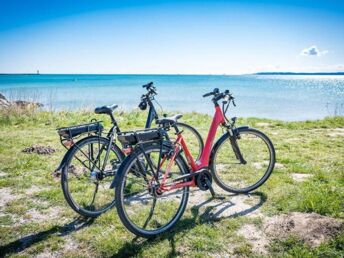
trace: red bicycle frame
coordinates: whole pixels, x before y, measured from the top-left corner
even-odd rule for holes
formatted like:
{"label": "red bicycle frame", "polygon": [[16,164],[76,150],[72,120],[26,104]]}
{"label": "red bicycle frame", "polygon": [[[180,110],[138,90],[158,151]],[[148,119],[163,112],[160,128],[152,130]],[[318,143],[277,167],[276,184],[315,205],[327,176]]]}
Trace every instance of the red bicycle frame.
{"label": "red bicycle frame", "polygon": [[[181,188],[189,186],[194,187],[196,186],[195,177],[193,177],[191,181],[185,182],[177,182],[169,184],[166,184],[167,179],[172,167],[174,163],[175,158],[179,153],[182,149],[184,151],[187,161],[191,168],[191,173],[195,172],[203,168],[208,167],[209,163],[210,156],[213,144],[218,127],[225,124],[225,119],[221,109],[217,104],[215,107],[215,112],[208,134],[204,148],[200,157],[197,161],[195,161],[189,150],[185,141],[181,133],[178,134],[174,146],[175,144],[174,154],[170,160],[165,173],[164,174],[162,181],[159,187],[161,191],[169,191],[174,189]],[[164,159],[162,163],[166,160]]]}

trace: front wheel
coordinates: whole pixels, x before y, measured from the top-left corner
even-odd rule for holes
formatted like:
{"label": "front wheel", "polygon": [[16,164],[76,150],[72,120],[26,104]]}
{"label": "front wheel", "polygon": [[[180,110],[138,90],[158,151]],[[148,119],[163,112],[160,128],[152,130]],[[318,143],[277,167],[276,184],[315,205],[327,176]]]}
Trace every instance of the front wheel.
{"label": "front wheel", "polygon": [[[139,149],[127,157],[124,161],[119,170],[117,185],[115,191],[116,208],[119,216],[122,222],[127,229],[138,236],[149,238],[170,230],[181,217],[186,207],[188,199],[188,187],[184,187],[161,193],[158,190],[159,184],[152,175],[158,171],[152,171],[151,167],[156,170],[155,166],[151,166],[148,164],[159,164],[160,147],[155,145],[145,147],[144,152]],[[174,161],[172,168],[169,175],[167,184],[173,182],[173,180],[189,172],[181,155],[178,155]],[[168,159],[160,164],[161,168],[160,173],[166,170]]]}
{"label": "front wheel", "polygon": [[232,139],[229,133],[222,136],[215,145],[212,153],[211,162],[211,171],[215,181],[220,187],[227,191],[237,193],[247,193],[261,186],[269,177],[273,170],[275,162],[275,152],[273,144],[267,136],[258,130],[249,128],[238,128]]}

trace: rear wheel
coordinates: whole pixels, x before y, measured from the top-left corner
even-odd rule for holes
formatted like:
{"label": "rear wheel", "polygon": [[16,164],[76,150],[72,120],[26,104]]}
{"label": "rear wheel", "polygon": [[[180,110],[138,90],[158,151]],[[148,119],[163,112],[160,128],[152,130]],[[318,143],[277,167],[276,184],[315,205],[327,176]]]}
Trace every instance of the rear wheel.
{"label": "rear wheel", "polygon": [[[215,182],[222,188],[227,191],[237,193],[247,193],[261,186],[269,177],[273,170],[275,162],[275,151],[272,143],[266,135],[257,130],[249,128],[238,128],[238,133],[231,141],[229,133],[223,136],[214,147],[213,154],[211,161],[211,169]],[[240,153],[242,157],[242,161],[240,158]]]}
{"label": "rear wheel", "polygon": [[64,195],[67,202],[71,207],[75,211],[81,215],[87,217],[96,217],[108,210],[115,204],[114,197],[114,191],[110,189],[110,185],[117,170],[124,156],[120,149],[113,143],[106,162],[106,155],[107,149],[110,143],[108,139],[100,137],[92,136],[81,140],[74,145],[70,151],[62,171],[61,183]]}
{"label": "rear wheel", "polygon": [[[188,198],[188,187],[181,188],[166,192],[160,193],[158,189],[159,183],[154,178],[153,173],[148,164],[146,157],[154,164],[159,164],[159,155],[160,147],[156,145],[145,146],[145,155],[141,150],[137,150],[126,158],[119,172],[119,177],[117,183],[115,196],[117,212],[122,222],[127,229],[136,235],[147,238],[155,236],[171,229],[183,214],[187,204]],[[189,172],[181,156],[177,155],[166,183],[171,183],[172,180]],[[161,171],[165,171],[169,160],[166,160],[161,166]],[[159,181],[161,181],[161,176],[159,176]],[[152,169],[156,170],[155,165]]]}

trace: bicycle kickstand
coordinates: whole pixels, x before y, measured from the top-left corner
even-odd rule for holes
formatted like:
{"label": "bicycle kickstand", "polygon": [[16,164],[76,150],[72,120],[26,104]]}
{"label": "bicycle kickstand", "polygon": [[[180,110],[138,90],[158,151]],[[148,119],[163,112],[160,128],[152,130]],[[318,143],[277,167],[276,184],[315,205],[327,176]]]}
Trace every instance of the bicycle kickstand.
{"label": "bicycle kickstand", "polygon": [[208,187],[213,199],[223,200],[226,198],[223,196],[217,195],[214,190],[212,186],[212,184],[208,178],[206,178],[205,181]]}

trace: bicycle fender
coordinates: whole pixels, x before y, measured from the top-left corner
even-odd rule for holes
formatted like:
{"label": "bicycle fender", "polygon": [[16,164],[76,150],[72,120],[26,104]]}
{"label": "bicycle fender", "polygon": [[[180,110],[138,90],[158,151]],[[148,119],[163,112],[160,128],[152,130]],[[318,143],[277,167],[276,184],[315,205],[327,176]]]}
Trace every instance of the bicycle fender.
{"label": "bicycle fender", "polygon": [[65,165],[67,158],[69,154],[73,148],[73,145],[72,148],[68,149],[66,153],[64,154],[63,158],[60,163],[58,167],[57,167],[55,171],[58,171],[63,169]]}
{"label": "bicycle fender", "polygon": [[[214,153],[218,146],[219,145],[228,137],[229,133],[228,132],[224,134],[217,140],[212,149],[209,161],[210,164],[209,165],[212,163],[213,159]],[[242,126],[235,128],[233,131],[234,135],[237,135],[242,130],[247,129],[250,127],[248,126]]]}
{"label": "bicycle fender", "polygon": [[239,133],[240,131],[241,130],[251,128],[248,126],[242,126],[238,127],[233,130],[235,134],[236,133]]}

